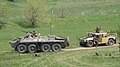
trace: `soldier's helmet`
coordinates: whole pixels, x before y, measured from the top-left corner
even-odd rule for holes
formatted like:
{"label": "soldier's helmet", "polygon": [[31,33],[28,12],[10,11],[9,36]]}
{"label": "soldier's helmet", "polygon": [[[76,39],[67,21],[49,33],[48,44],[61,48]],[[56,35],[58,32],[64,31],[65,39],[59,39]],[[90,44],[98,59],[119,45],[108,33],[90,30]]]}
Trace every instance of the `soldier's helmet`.
{"label": "soldier's helmet", "polygon": [[101,32],[101,28],[98,26],[97,26],[95,31],[96,33],[100,33]]}

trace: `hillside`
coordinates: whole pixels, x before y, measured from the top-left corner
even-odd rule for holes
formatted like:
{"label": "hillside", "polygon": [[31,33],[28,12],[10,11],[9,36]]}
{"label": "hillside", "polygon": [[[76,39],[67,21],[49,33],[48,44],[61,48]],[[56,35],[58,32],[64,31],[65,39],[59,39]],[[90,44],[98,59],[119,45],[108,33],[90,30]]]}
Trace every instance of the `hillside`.
{"label": "hillside", "polygon": [[[24,35],[24,32],[21,31],[30,31],[35,30],[43,35],[49,35],[50,30],[50,26],[49,22],[52,22],[52,35],[66,36],[70,37],[71,42],[71,46],[69,47],[78,47],[78,40],[79,38],[84,36],[88,34],[85,33],[89,31],[94,31],[94,30],[96,26],[100,26],[103,30],[109,32],[107,31],[114,30],[112,31],[117,30],[120,19],[119,20],[120,16],[119,12],[120,10],[120,1],[118,0],[100,0],[102,1],[96,0],[85,0],[87,1],[81,0],[69,0],[71,1],[65,0],[60,1],[54,0],[52,0],[48,1],[48,4],[53,7],[52,8],[55,12],[54,16],[51,18],[55,18],[53,20],[49,20],[48,18],[48,23],[38,25],[40,26],[38,27],[33,29],[31,28],[23,28],[16,23],[17,22],[21,22],[21,24],[23,20],[21,14],[22,16],[21,7],[24,3],[25,5],[25,1],[21,1],[19,0],[15,2],[3,2],[11,6],[8,7],[12,9],[10,17],[4,18],[2,20],[7,22],[5,29],[0,30],[1,34],[1,38],[0,40],[4,40],[5,41],[1,41],[1,45],[2,45],[6,44],[6,46],[9,47],[11,47],[7,45],[7,43],[7,42],[13,38]],[[60,4],[64,4],[65,5],[64,7],[62,6],[64,9],[64,12],[65,18],[59,18],[60,14],[61,14],[59,6],[61,6]]]}
{"label": "hillside", "polygon": [[[65,36],[71,37],[70,38],[70,47],[67,48],[79,47],[79,38],[83,37],[87,35],[86,32],[93,31],[97,27],[95,26],[100,26],[103,30],[107,32],[111,30],[115,32],[118,28],[119,23],[120,25],[120,0],[46,0],[47,4],[49,7],[48,15],[50,15],[50,11],[52,10],[55,12],[53,16],[48,18],[47,23],[48,21],[48,23],[38,24],[38,27],[34,28],[25,28],[18,24],[17,22],[25,23],[23,21],[22,8],[26,4],[26,0],[17,0],[14,2],[10,2],[3,0],[0,1],[0,2],[5,4],[9,6],[7,7],[10,8],[10,13],[11,13],[8,17],[0,18],[0,21],[2,21],[6,22],[5,27],[2,28],[4,29],[0,29],[0,67],[5,67],[9,65],[11,67],[17,66],[22,67],[20,66],[26,67],[30,66],[32,67],[37,65],[39,67],[56,67],[56,65],[59,67],[80,67],[78,66],[87,67],[97,67],[95,66],[101,67],[102,64],[102,67],[119,67],[120,65],[118,62],[120,62],[120,57],[116,57],[116,56],[120,56],[117,53],[117,47],[99,50],[97,51],[103,53],[113,53],[113,54],[115,57],[116,58],[110,57],[104,57],[106,56],[100,57],[93,56],[96,51],[97,50],[90,50],[92,51],[87,50],[83,51],[75,51],[66,52],[62,51],[57,53],[51,52],[53,53],[41,53],[41,57],[39,58],[35,58],[31,55],[33,54],[23,55],[19,54],[15,52],[11,53],[12,49],[8,42],[12,39],[17,37],[22,36],[25,34],[23,31],[29,31],[36,30],[36,31],[41,33],[41,35],[49,35],[50,33],[50,25],[49,23],[52,22],[52,35]],[[62,14],[65,17],[61,18]],[[51,59],[54,57],[56,59]],[[106,59],[108,60],[103,60]]]}

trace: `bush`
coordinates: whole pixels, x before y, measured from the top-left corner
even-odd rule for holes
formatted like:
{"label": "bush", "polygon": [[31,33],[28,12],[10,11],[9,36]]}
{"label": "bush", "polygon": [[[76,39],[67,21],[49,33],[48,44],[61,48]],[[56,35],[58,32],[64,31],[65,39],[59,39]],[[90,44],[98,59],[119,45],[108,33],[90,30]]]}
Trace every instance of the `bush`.
{"label": "bush", "polygon": [[0,21],[0,29],[2,29],[5,25],[7,23]]}
{"label": "bush", "polygon": [[20,26],[24,28],[33,28],[32,24],[30,22],[26,21],[23,20],[22,22],[21,20],[19,21],[14,22],[16,23]]}
{"label": "bush", "polygon": [[118,25],[118,28],[117,33],[120,39],[120,25]]}
{"label": "bush", "polygon": [[118,29],[116,30],[110,30],[110,33],[117,33],[118,38],[120,39],[120,25],[118,25]]}
{"label": "bush", "polygon": [[6,0],[12,2],[17,1],[15,0]]}

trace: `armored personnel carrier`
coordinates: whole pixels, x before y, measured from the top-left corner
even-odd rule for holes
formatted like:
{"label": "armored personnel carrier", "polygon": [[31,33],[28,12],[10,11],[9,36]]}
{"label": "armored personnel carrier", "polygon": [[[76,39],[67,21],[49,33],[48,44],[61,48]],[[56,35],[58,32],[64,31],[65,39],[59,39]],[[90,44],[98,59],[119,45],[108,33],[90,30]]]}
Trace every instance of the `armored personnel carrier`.
{"label": "armored personnel carrier", "polygon": [[69,46],[69,38],[68,37],[56,36],[40,36],[39,34],[31,33],[28,32],[25,36],[17,38],[11,41],[9,41],[9,42],[14,49],[20,53],[26,53],[27,52],[34,53],[38,51],[40,51],[47,52],[51,50],[54,51],[60,51],[61,49],[66,47]]}

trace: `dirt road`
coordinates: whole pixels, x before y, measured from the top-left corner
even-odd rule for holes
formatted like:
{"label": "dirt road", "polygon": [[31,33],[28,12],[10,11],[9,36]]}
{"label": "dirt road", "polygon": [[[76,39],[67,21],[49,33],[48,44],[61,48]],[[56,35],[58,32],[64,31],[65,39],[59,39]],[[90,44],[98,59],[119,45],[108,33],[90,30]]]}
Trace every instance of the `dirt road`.
{"label": "dirt road", "polygon": [[[62,49],[62,51],[72,51],[85,50],[95,49],[106,48],[110,48],[119,46],[119,44],[116,44],[112,46],[104,46],[92,47],[84,47],[72,48],[66,49]],[[12,51],[0,51],[0,55],[2,53],[12,53],[14,51],[10,52]]]}
{"label": "dirt road", "polygon": [[61,50],[65,51],[74,51],[81,50],[85,50],[96,49],[103,48],[107,48],[119,46],[120,45],[116,44],[112,46],[104,46],[92,47],[82,47],[76,48],[64,49]]}

